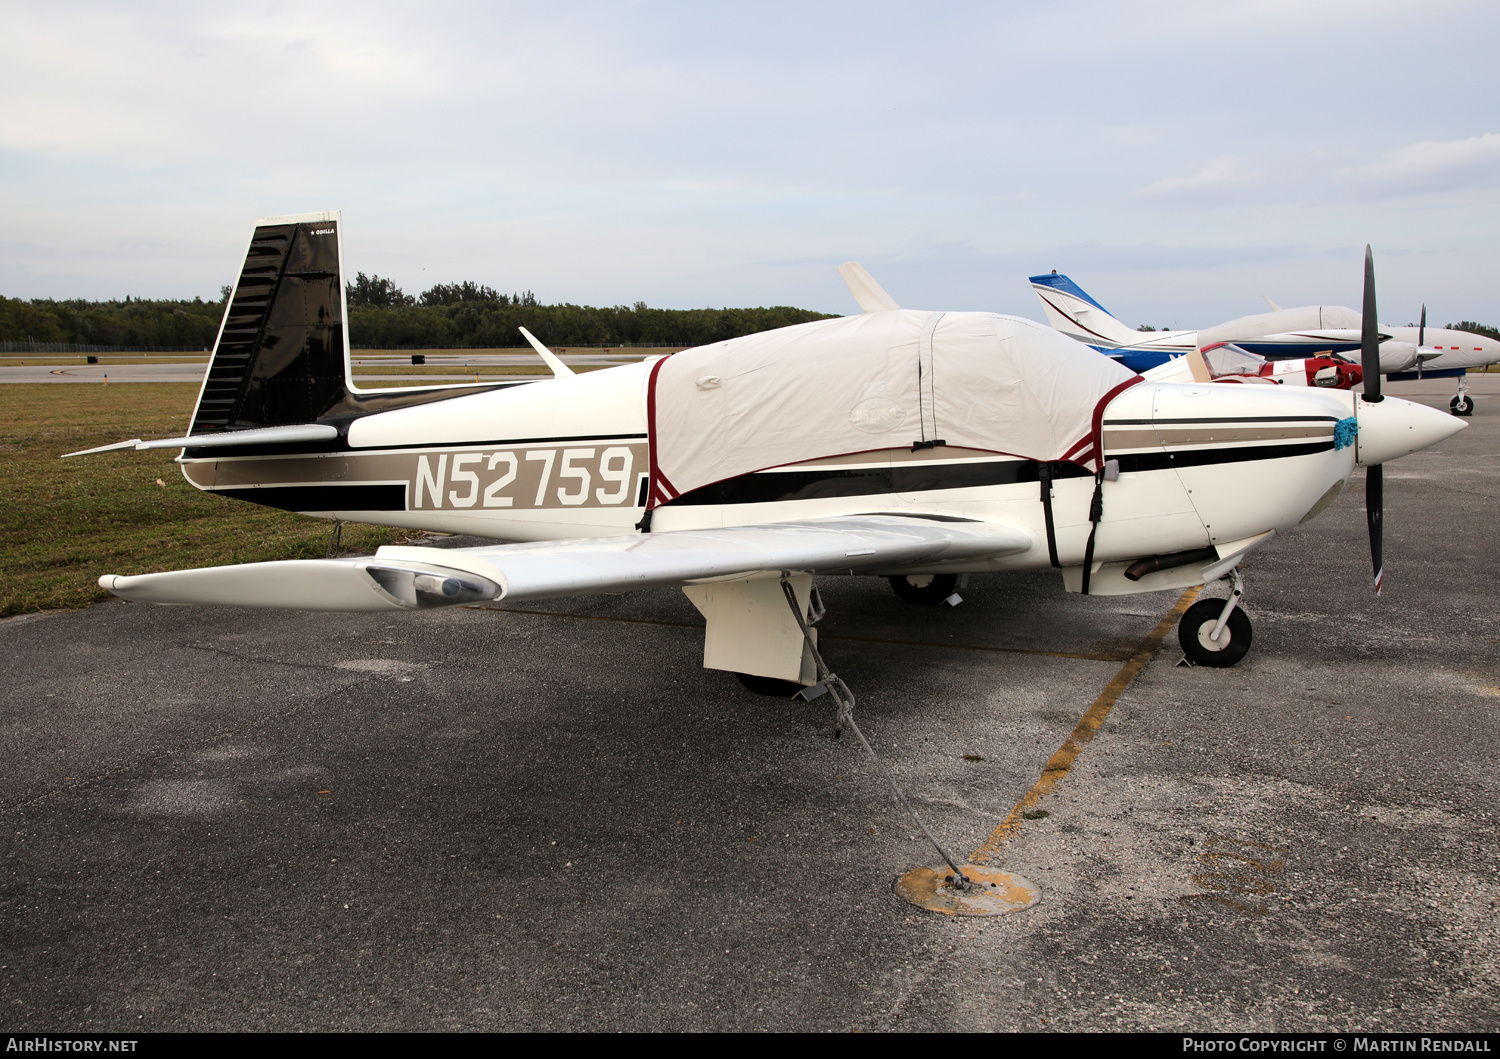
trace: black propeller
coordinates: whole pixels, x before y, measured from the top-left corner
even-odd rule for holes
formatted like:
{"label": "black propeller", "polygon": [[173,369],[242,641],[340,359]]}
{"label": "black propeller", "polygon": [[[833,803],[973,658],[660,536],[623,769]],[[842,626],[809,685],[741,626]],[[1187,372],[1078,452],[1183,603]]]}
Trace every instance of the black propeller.
{"label": "black propeller", "polygon": [[[1372,253],[1368,244],[1366,250],[1361,335],[1362,370],[1364,385],[1364,402],[1372,404],[1382,402],[1379,346],[1380,342]],[[1366,510],[1376,594],[1380,594],[1383,581],[1383,551],[1382,532],[1383,510],[1383,466],[1374,463],[1366,468]],[[1423,324],[1425,330],[1425,306]]]}
{"label": "black propeller", "polygon": [[1426,315],[1425,304],[1423,304],[1419,323],[1418,354],[1417,365],[1417,373],[1420,380],[1423,376],[1423,365],[1426,359],[1421,355],[1421,350],[1425,345],[1425,319]]}

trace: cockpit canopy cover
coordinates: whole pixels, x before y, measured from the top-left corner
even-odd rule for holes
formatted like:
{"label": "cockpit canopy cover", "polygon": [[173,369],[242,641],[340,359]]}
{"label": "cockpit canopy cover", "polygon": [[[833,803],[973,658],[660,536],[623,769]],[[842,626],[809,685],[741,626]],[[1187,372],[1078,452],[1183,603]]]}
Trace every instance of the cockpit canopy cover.
{"label": "cockpit canopy cover", "polygon": [[1093,467],[1093,416],[1099,401],[1137,376],[1113,361],[1051,329],[1025,319],[988,313],[890,310],[794,326],[684,351],[661,362],[653,374],[649,401],[654,459],[653,507],[695,489],[754,471],[843,454],[939,443],[1042,460],[1069,460]]}

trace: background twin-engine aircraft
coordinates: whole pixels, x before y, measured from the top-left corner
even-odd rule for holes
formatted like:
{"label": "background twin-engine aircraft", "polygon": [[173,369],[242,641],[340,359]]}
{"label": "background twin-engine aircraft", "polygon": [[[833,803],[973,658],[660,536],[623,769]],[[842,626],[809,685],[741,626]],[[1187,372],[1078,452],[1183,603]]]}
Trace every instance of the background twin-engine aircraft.
{"label": "background twin-engine aircraft", "polygon": [[[608,369],[528,383],[360,391],[351,377],[338,213],[271,218],[256,224],[186,436],[94,449],[180,448],[180,470],[196,488],[311,515],[516,541],[454,550],[386,546],[370,557],[262,563],[99,579],[127,600],[380,612],[679,585],[707,619],[704,666],[742,674],[753,689],[814,684],[815,575],[885,575],[905,599],[940,602],[962,574],[1058,567],[1067,590],[1099,595],[1173,589],[1231,576],[1234,594],[1194,605],[1179,627],[1185,651],[1203,664],[1232,665],[1250,646],[1236,566],[1256,545],[1325,509],[1359,464],[1368,468],[1374,570],[1380,585],[1380,463],[1439,442],[1463,425],[1445,414],[1404,401],[1363,395],[1313,388],[1154,383],[1052,329],[1021,318],[986,313],[901,310],[857,265],[842,269],[865,314],[793,326]],[[1367,319],[1373,320],[1373,275],[1367,262]],[[1366,328],[1364,356],[1378,356],[1375,332]]]}
{"label": "background twin-engine aircraft", "polygon": [[[1271,303],[1272,312],[1248,316],[1199,331],[1136,332],[1121,322],[1066,276],[1055,272],[1029,278],[1052,327],[1142,373],[1195,350],[1208,354],[1226,348],[1236,355],[1249,354],[1272,362],[1325,357],[1308,375],[1329,365],[1328,355],[1360,357],[1362,313],[1339,306],[1310,306],[1283,310]],[[1467,332],[1426,326],[1425,306],[1419,326],[1379,325],[1379,371],[1392,380],[1456,377],[1461,381],[1449,407],[1457,415],[1472,415],[1473,404],[1463,379],[1467,370],[1500,361],[1500,341]]]}

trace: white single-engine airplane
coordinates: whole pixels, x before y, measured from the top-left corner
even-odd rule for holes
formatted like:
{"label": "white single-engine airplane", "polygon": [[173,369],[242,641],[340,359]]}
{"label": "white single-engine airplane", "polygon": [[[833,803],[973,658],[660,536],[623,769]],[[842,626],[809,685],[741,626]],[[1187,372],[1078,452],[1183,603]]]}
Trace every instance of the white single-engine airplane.
{"label": "white single-engine airplane", "polygon": [[385,612],[679,585],[707,619],[704,666],[744,675],[750,688],[792,690],[815,684],[815,575],[885,575],[906,599],[940,602],[963,573],[1058,567],[1067,590],[1105,596],[1190,586],[1228,576],[1236,586],[1229,600],[1204,600],[1186,612],[1179,634],[1187,654],[1204,665],[1233,665],[1250,646],[1236,567],[1255,546],[1327,508],[1358,464],[1369,468],[1373,557],[1379,586],[1379,464],[1441,441],[1463,425],[1421,404],[1307,388],[1153,384],[1044,325],[991,313],[900,310],[857,265],[843,269],[867,313],[788,327],[614,368],[523,384],[360,391],[351,377],[338,213],[258,221],[186,436],[88,450],[178,448],[182,474],[199,489],[321,517],[501,538],[522,543],[445,550],[384,546],[372,557],[273,562],[100,578],[100,585],[131,601]]}
{"label": "white single-engine airplane", "polygon": [[[1309,306],[1283,310],[1271,302],[1272,312],[1248,316],[1199,331],[1136,332],[1120,321],[1066,276],[1053,273],[1029,277],[1051,326],[1123,363],[1132,370],[1143,372],[1196,349],[1206,352],[1228,346],[1274,362],[1358,352],[1361,348],[1362,313],[1340,306]],[[1427,327],[1425,306],[1417,327],[1379,326],[1379,371],[1393,382],[1424,378],[1458,377],[1458,391],[1450,402],[1450,410],[1461,417],[1473,414],[1473,399],[1467,395],[1466,371],[1500,361],[1500,343],[1485,336],[1451,329]]]}

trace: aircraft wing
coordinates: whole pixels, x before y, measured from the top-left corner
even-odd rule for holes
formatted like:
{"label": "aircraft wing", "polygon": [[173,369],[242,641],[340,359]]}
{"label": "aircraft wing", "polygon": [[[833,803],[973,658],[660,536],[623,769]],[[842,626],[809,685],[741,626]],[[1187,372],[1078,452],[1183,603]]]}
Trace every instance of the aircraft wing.
{"label": "aircraft wing", "polygon": [[984,522],[903,515],[865,515],[740,527],[660,532],[578,540],[447,549],[392,546],[379,549],[374,557],[257,563],[130,576],[105,575],[99,585],[129,600],[173,604],[217,604],[332,611],[370,611],[416,609],[503,599],[526,600],[776,576],[782,573],[897,573],[955,561],[1015,554],[1033,546],[1029,535],[1011,527]]}

